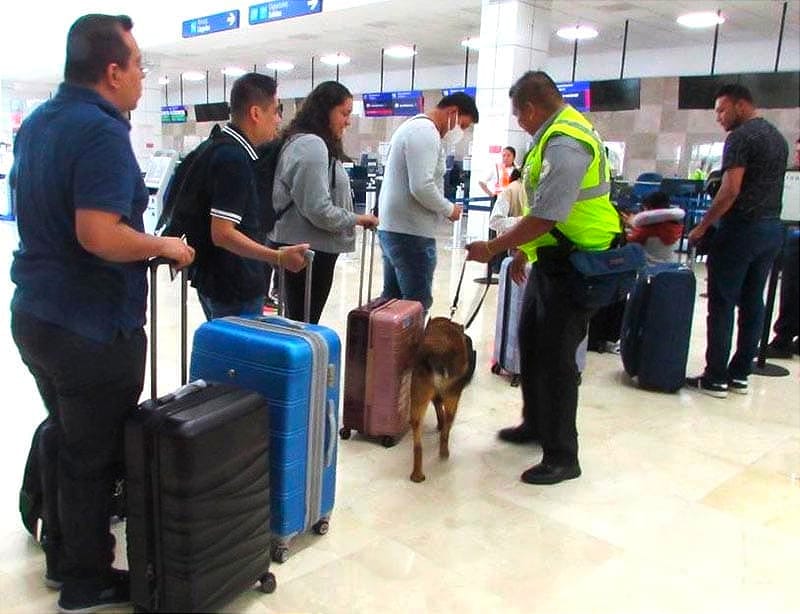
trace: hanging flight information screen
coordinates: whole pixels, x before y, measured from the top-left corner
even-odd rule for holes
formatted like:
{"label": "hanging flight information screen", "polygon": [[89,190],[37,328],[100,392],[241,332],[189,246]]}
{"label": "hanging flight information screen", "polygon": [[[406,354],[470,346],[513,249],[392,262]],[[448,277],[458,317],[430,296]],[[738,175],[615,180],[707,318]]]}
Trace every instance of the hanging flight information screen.
{"label": "hanging flight information screen", "polygon": [[424,111],[424,99],[422,91],[412,90],[407,91],[368,93],[363,94],[364,113],[365,117],[413,116]]}
{"label": "hanging flight information screen", "polygon": [[586,81],[579,82],[557,83],[558,90],[562,95],[564,101],[572,106],[577,110],[583,112],[589,111],[591,106],[590,86],[590,82]]}

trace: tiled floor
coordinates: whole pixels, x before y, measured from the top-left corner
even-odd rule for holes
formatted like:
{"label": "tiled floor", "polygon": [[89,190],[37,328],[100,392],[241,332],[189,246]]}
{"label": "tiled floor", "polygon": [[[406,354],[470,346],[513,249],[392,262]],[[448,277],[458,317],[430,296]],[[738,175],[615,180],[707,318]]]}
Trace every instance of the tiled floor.
{"label": "tiled floor", "polygon": [[[297,538],[287,563],[273,566],[279,588],[272,596],[250,591],[227,606],[225,612],[404,613],[497,612],[558,613],[800,613],[800,391],[798,359],[780,362],[792,372],[787,378],[751,378],[751,395],[718,400],[687,391],[672,395],[640,391],[625,378],[618,355],[591,353],[580,394],[579,426],[583,477],[548,488],[519,483],[519,473],[538,460],[539,448],[500,444],[494,431],[519,420],[519,390],[489,372],[497,290],[494,286],[470,333],[478,347],[479,366],[475,380],[465,393],[451,438],[451,458],[443,463],[437,458],[434,411],[428,413],[424,437],[426,482],[410,483],[411,437],[390,450],[356,437],[340,444],[337,502],[328,535]],[[0,612],[43,612],[55,610],[56,595],[42,585],[43,555],[18,522],[17,494],[31,433],[44,414],[32,380],[21,364],[8,332],[7,311],[0,310],[5,421],[0,436],[3,460],[0,477]],[[347,311],[358,301],[357,258],[342,258],[323,321],[343,335]],[[462,251],[447,249],[450,239],[442,228],[433,315],[447,315],[462,261]],[[706,300],[697,298],[689,371],[702,369]],[[175,339],[175,285],[161,279],[162,340]],[[177,341],[161,347],[159,386],[164,391],[177,385]],[[0,224],[1,266],[7,271],[15,241],[13,224]],[[481,286],[468,282],[463,293],[462,322]],[[190,329],[203,319],[193,292],[190,298]],[[0,304],[7,305],[13,285],[0,283]],[[480,266],[469,264],[466,279],[480,276]],[[703,288],[704,270],[698,266],[698,292]]]}

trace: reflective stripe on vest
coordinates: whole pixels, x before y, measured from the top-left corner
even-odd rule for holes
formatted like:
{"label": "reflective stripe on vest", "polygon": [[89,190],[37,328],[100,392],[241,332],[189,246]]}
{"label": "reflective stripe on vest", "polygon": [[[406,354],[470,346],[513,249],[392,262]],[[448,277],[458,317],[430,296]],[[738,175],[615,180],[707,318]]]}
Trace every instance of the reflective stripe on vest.
{"label": "reflective stripe on vest", "polygon": [[[544,153],[548,140],[555,135],[566,135],[586,145],[592,151],[592,160],[580,184],[577,198],[566,220],[555,224],[567,237],[581,249],[594,250],[608,249],[613,239],[621,230],[619,217],[610,200],[610,171],[600,138],[591,124],[574,108],[568,105],[562,109],[531,151],[526,156],[523,178],[525,187],[535,190],[540,180]],[[519,247],[531,261],[535,261],[538,247],[557,243],[549,232]],[[525,215],[530,214],[530,204],[524,210]]]}

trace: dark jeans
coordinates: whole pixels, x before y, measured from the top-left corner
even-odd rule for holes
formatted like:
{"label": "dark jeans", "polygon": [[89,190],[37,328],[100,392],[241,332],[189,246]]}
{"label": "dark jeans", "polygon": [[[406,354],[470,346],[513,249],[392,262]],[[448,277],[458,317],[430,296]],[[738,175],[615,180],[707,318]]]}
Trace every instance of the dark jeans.
{"label": "dark jeans", "polygon": [[[711,243],[708,259],[708,295],[707,340],[705,377],[713,383],[724,383],[731,379],[747,379],[751,371],[763,327],[764,309],[763,291],[771,266],[781,246],[783,234],[780,220],[750,221],[723,219]],[[734,322],[734,310],[739,307],[736,351],[729,363]]]}
{"label": "dark jeans", "polygon": [[545,273],[537,262],[532,266],[524,297],[519,327],[520,368],[524,423],[536,433],[544,452],[543,461],[561,464],[578,462],[578,445],[576,423],[579,373],[576,363],[576,350],[586,335],[591,311],[575,305],[566,289],[566,276],[571,273],[555,274]]}
{"label": "dark jeans", "polygon": [[[336,262],[340,254],[323,252],[315,250],[312,268],[311,282],[310,315],[309,322],[315,324],[319,322],[323,310],[329,296],[332,285]],[[298,321],[305,321],[304,309],[306,269],[296,273],[286,270],[285,275],[286,288],[280,288],[281,297],[286,307],[285,317]]]}
{"label": "dark jeans", "polygon": [[263,310],[264,302],[263,295],[245,302],[225,303],[212,299],[198,292],[198,297],[207,320],[231,316],[246,316],[261,315]]}
{"label": "dark jeans", "polygon": [[782,263],[779,314],[774,326],[775,338],[774,342],[778,345],[790,349],[792,342],[800,333],[800,270],[800,232],[796,229],[788,233],[784,247]]}
{"label": "dark jeans", "polygon": [[383,257],[384,281],[382,297],[420,301],[426,313],[433,303],[432,291],[433,274],[437,263],[435,239],[431,238],[380,230],[378,234]]}
{"label": "dark jeans", "polygon": [[[147,340],[143,329],[136,330],[127,338],[121,335],[108,344],[99,343],[20,312],[12,312],[12,334],[23,361],[33,375],[51,420],[56,424],[57,470],[54,479],[44,480],[44,511],[48,534],[48,546],[57,550],[58,571],[65,583],[94,585],[106,579],[113,561],[113,540],[109,532],[112,486],[124,463],[123,428],[126,417],[136,408],[143,386]],[[42,467],[43,474],[54,475],[48,467]],[[48,550],[48,563],[54,558]]]}

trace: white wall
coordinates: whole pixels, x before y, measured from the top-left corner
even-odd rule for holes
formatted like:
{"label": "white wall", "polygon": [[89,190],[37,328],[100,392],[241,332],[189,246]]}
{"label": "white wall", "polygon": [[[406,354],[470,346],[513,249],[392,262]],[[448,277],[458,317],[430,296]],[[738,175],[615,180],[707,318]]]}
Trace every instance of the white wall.
{"label": "white wall", "polygon": [[[640,77],[708,75],[711,67],[712,45],[705,46],[668,48],[644,51],[629,51],[626,55],[624,77]],[[719,43],[715,65],[715,74],[750,72],[773,72],[777,48],[777,41],[760,41],[756,42],[729,44]],[[577,57],[575,80],[599,80],[620,78],[621,52],[593,54],[588,46],[584,51],[579,45]],[[800,41],[784,38],[781,51],[779,71],[800,71]],[[544,69],[557,81],[571,81],[573,56],[550,57]]]}

